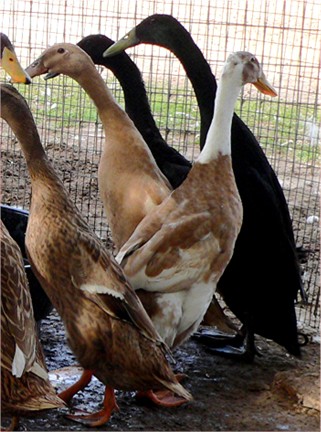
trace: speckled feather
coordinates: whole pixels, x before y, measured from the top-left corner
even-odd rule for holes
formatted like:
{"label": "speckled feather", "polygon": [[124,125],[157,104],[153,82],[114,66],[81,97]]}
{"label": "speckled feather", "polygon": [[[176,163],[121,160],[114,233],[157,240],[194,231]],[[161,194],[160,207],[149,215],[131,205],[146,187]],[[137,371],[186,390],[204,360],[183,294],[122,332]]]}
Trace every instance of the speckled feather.
{"label": "speckled feather", "polygon": [[[27,277],[24,270],[23,260],[19,247],[11,237],[4,224],[0,221],[1,229],[1,410],[2,414],[21,415],[25,414],[29,411],[36,411],[46,409],[63,407],[64,403],[58,397],[49,381],[43,352],[37,336],[36,325],[33,314],[32,303],[28,286]],[[19,353],[18,366],[14,368],[13,364],[18,345]]]}
{"label": "speckled feather", "polygon": [[11,335],[12,343],[9,344],[9,339],[2,338],[3,343],[8,342],[8,345],[3,346],[3,354],[1,358],[1,366],[11,372],[12,368],[12,362],[15,350],[15,344],[18,344],[24,355],[26,362],[24,370],[30,369],[36,358],[36,341],[35,324],[33,316],[33,311],[27,279],[23,267],[23,261],[20,250],[10,235],[3,223],[1,223],[1,311],[2,331],[6,331]]}
{"label": "speckled feather", "polygon": [[[93,370],[96,376],[108,386],[125,390],[146,390],[166,387],[189,401],[192,397],[178,382],[165,357],[165,346],[153,326],[139,299],[128,283],[121,269],[95,234],[91,231],[75,205],[71,201],[65,189],[48,160],[41,144],[30,112],[26,103],[15,89],[2,86],[2,98],[8,97],[13,105],[9,111],[2,110],[2,114],[11,126],[18,138],[25,156],[32,181],[32,199],[26,237],[27,253],[36,275],[62,318],[66,328],[69,343],[80,363],[86,369]],[[28,134],[25,133],[25,123],[28,123]]]}

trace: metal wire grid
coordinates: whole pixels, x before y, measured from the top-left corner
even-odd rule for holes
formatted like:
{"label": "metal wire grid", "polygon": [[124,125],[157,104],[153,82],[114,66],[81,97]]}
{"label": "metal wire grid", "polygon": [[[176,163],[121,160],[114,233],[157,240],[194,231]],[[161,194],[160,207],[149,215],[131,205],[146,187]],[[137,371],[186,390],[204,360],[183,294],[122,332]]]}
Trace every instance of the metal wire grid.
{"label": "metal wire grid", "polygon": [[[307,223],[308,218],[319,214],[318,199],[320,179],[318,158],[320,139],[320,54],[321,38],[318,1],[287,1],[247,0],[207,1],[201,0],[125,1],[47,0],[8,0],[1,7],[0,26],[13,42],[22,64],[28,64],[38,56],[43,49],[54,43],[63,41],[76,43],[84,36],[95,33],[102,33],[116,40],[144,18],[154,13],[166,13],[174,15],[189,31],[209,62],[215,75],[219,77],[221,67],[229,52],[241,49],[255,52],[263,64],[267,76],[279,91],[279,98],[271,103],[249,87],[244,90],[237,111],[257,136],[280,180],[289,203],[298,243],[311,250],[310,258],[303,266],[305,285],[311,299],[311,306],[299,309],[299,319],[306,325],[318,327],[320,318],[319,295],[319,238],[318,223],[312,229]],[[77,92],[79,86],[62,76],[53,81],[45,83],[40,79],[24,90],[39,128],[42,140],[50,157],[80,209],[100,236],[104,239],[108,230],[97,189],[97,166],[103,140],[103,133],[93,105],[83,92],[79,92],[76,101],[69,96]],[[169,51],[154,46],[142,45],[127,51],[142,71],[152,107],[158,107],[155,117],[166,140],[192,159],[198,155],[199,125],[199,114],[193,90],[179,62]],[[3,135],[6,139],[3,148],[3,202],[28,208],[30,189],[24,161],[10,131],[3,124]],[[109,71],[99,68],[116,98],[122,103],[122,89]],[[281,102],[285,102],[291,108],[284,114]],[[292,123],[286,131],[285,121]],[[44,96],[44,107],[39,105]],[[304,143],[305,152],[299,151]],[[89,110],[91,120],[87,120]]]}

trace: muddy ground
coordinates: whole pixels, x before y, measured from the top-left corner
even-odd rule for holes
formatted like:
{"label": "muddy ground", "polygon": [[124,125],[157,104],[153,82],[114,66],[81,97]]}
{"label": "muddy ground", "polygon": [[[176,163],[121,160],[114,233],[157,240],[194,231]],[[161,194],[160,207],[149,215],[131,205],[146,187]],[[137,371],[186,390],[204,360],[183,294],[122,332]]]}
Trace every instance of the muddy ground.
{"label": "muddy ground", "polygon": [[[294,358],[274,343],[262,338],[257,337],[257,344],[262,355],[251,364],[215,355],[197,341],[190,340],[174,353],[177,364],[173,366],[176,371],[185,373],[189,376],[183,384],[194,395],[194,401],[178,408],[167,409],[149,405],[137,400],[132,393],[117,391],[117,399],[120,411],[113,414],[109,422],[96,430],[117,431],[141,430],[148,431],[200,431],[320,431],[319,363],[320,346],[315,337],[311,337],[309,344],[302,349],[302,359]],[[41,325],[41,337],[50,370],[61,369],[50,374],[51,379],[59,392],[74,381],[80,370],[67,368],[77,364],[65,342],[64,326],[54,311]],[[22,418],[18,430],[41,431],[91,430],[64,417],[69,408],[54,411],[39,413],[36,418]],[[86,390],[76,395],[71,406],[93,412],[101,407],[104,389],[103,385],[95,379]],[[2,423],[7,424],[4,418]]]}
{"label": "muddy ground", "polygon": [[[167,409],[144,404],[131,393],[116,392],[120,412],[113,414],[111,420],[98,430],[185,431],[189,430],[228,431],[320,431],[320,397],[319,392],[320,360],[320,346],[315,324],[319,319],[319,310],[317,306],[317,285],[310,283],[314,291],[309,293],[311,307],[305,310],[301,308],[299,318],[306,334],[311,331],[310,343],[302,349],[302,358],[298,359],[291,356],[273,342],[257,337],[257,344],[262,354],[251,364],[213,355],[197,341],[190,340],[174,353],[177,363],[173,366],[175,370],[189,374],[184,384],[194,397],[194,401],[179,408]],[[104,218],[97,218],[100,210],[96,173],[99,153],[91,159],[84,157],[78,146],[63,147],[54,142],[46,145],[46,149],[55,163],[56,168],[76,203],[98,234],[104,236],[106,225]],[[302,267],[305,281],[315,280],[319,262],[319,237],[316,232],[318,225],[304,223],[307,217],[318,213],[319,197],[314,181],[319,172],[308,167],[304,183],[296,180],[302,175],[287,163],[279,167],[279,172],[287,171],[282,183],[295,219],[304,222],[294,227],[300,238],[308,239],[302,245],[309,249],[308,262]],[[63,390],[76,379],[75,369],[70,369],[76,362],[65,342],[64,327],[54,311],[41,325],[41,337],[49,370],[53,371],[50,376],[58,391]],[[2,152],[3,160],[3,203],[28,208],[30,184],[23,157],[17,143],[9,140]],[[21,418],[19,430],[38,431],[88,430],[85,426],[73,422],[63,417],[70,409],[39,413],[35,418]],[[92,412],[100,408],[103,398],[104,386],[95,379],[86,390],[75,397],[72,406]],[[316,312],[313,320],[309,318],[315,308]],[[7,425],[9,420],[3,417],[2,424]],[[302,194],[302,199],[297,201],[298,194]],[[307,194],[307,187],[311,187],[311,193]]]}

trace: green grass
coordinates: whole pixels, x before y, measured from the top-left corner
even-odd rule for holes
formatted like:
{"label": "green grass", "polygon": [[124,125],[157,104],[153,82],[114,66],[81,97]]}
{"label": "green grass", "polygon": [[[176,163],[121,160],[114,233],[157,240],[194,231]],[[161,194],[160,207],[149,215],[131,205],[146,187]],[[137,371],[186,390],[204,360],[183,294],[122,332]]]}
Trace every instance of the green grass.
{"label": "green grass", "polygon": [[47,82],[40,77],[34,79],[31,86],[19,86],[19,91],[25,96],[29,103],[33,113],[38,122],[46,120],[47,123],[54,120],[55,127],[59,127],[63,125],[66,127],[72,127],[75,122],[96,122],[98,118],[96,108],[89,97],[74,80],[64,76],[59,76]]}
{"label": "green grass", "polygon": [[295,151],[295,158],[303,162],[318,161],[320,154],[320,141],[321,137],[319,127],[321,118],[320,109],[318,112],[315,107],[309,104],[293,104],[281,101],[264,99],[265,100],[249,100],[243,101],[239,100],[236,107],[236,111],[259,139],[260,143],[262,147],[268,149],[273,146],[278,147],[279,151],[284,154],[288,153],[289,148]]}
{"label": "green grass", "polygon": [[[281,154],[286,155],[289,150],[295,151],[295,158],[301,162],[314,162],[319,161],[321,132],[317,133],[317,128],[321,120],[320,109],[317,113],[315,107],[305,104],[296,105],[277,100],[257,99],[253,100],[238,100],[235,111],[242,119],[258,138],[262,147],[268,150],[276,146]],[[190,94],[187,105],[185,93],[179,92],[170,98],[160,90],[154,92],[151,99],[152,111],[161,129],[189,129],[189,133],[199,132],[199,114],[196,99]]]}
{"label": "green grass", "polygon": [[177,90],[169,96],[160,89],[156,89],[151,93],[150,99],[153,115],[159,118],[158,124],[162,129],[167,127],[173,129],[177,128],[182,129],[186,124],[190,124],[194,131],[199,120],[199,112],[196,99],[192,94],[186,95],[186,91],[182,90]]}
{"label": "green grass", "polygon": [[[311,134],[321,122],[321,116],[314,106],[306,104],[295,105],[275,99],[263,99],[239,100],[235,110],[257,137],[262,147],[268,151],[274,147],[285,156],[289,150],[294,151],[295,159],[307,163],[312,162],[317,164],[320,154],[320,145],[316,144],[316,140],[320,138],[320,134],[311,139]],[[65,129],[80,123],[99,122],[95,106],[87,95],[75,81],[65,76],[59,76],[47,82],[42,77],[34,79],[31,86],[18,85],[19,91],[25,96],[29,103],[37,123],[52,128],[58,128],[63,125]],[[176,133],[187,133],[199,136],[199,113],[196,100],[193,93],[186,95],[186,89],[175,88],[169,96],[161,87],[157,88],[153,83],[152,91],[149,96],[153,114],[162,133],[169,131]],[[108,81],[109,87],[119,103],[124,106],[122,92],[118,83],[113,78]]]}

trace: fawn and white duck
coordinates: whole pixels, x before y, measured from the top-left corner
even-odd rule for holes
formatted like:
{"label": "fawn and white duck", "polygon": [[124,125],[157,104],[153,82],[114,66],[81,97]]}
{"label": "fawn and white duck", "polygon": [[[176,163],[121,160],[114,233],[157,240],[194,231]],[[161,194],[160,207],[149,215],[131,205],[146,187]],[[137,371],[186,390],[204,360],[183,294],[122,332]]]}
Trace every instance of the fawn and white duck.
{"label": "fawn and white duck", "polygon": [[[217,283],[233,253],[234,245],[242,223],[242,206],[235,182],[231,161],[231,141],[230,132],[234,106],[242,85],[252,81],[262,92],[275,96],[275,91],[267,82],[260,66],[252,54],[240,52],[230,56],[224,68],[217,96],[216,109],[204,148],[184,183],[155,207],[155,202],[149,207],[149,211],[116,257],[122,264],[126,274],[135,288],[158,331],[170,347],[174,347],[186,340],[198,327],[213,296]],[[70,44],[57,44],[45,51],[43,55],[26,70],[32,76],[47,72],[51,75],[59,73],[65,73],[77,80],[94,100],[105,128],[106,140],[104,151],[108,153],[108,166],[126,165],[124,172],[113,170],[114,176],[106,183],[111,193],[120,186],[123,191],[127,185],[134,193],[126,202],[121,194],[109,194],[106,199],[118,199],[112,204],[115,218],[123,219],[124,207],[130,208],[136,193],[136,184],[131,176],[131,165],[128,159],[128,147],[135,136],[138,143],[132,170],[136,174],[137,190],[144,191],[140,184],[138,160],[142,153],[141,168],[148,155],[139,134],[133,128],[133,124],[116,104],[106,88],[103,97],[97,95],[103,86],[101,78],[90,59],[80,48]],[[147,165],[155,165],[153,158]],[[150,200],[144,200],[147,207]]]}
{"label": "fawn and white duck", "polygon": [[261,92],[276,97],[276,92],[266,79],[255,56],[247,52],[236,52],[229,56],[224,66],[217,92],[215,113],[203,149],[184,182],[166,199],[146,216],[138,226],[131,237],[121,249],[116,258],[123,267],[127,276],[139,295],[156,328],[169,346],[174,347],[186,340],[198,327],[212,299],[218,281],[232,256],[235,243],[242,224],[242,205],[237,188],[232,167],[231,142],[231,128],[234,106],[242,86],[252,82]]}
{"label": "fawn and white duck", "polygon": [[[257,139],[238,115],[234,114],[231,129],[232,164],[236,182],[243,206],[243,221],[240,233],[236,242],[233,255],[216,288],[228,307],[242,323],[242,327],[229,347],[216,346],[217,338],[211,328],[198,333],[198,339],[222,352],[253,359],[256,352],[254,341],[255,334],[271,339],[287,349],[290,354],[300,355],[300,347],[295,306],[300,294],[302,301],[306,300],[301,273],[298,251],[296,247],[291,217],[284,193],[276,175]],[[153,14],[143,20],[124,37],[107,49],[103,56],[114,55],[127,48],[141,43],[161,46],[171,51],[181,63],[194,89],[200,113],[200,149],[204,146],[206,136],[213,116],[217,87],[217,82],[209,64],[190,33],[174,16],[165,14]],[[207,325],[211,325],[218,312],[217,303],[214,308],[212,303],[204,319]],[[252,266],[248,272],[249,262]]]}

